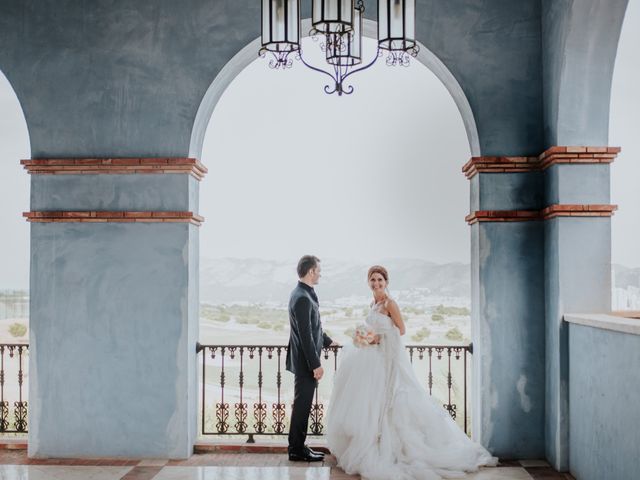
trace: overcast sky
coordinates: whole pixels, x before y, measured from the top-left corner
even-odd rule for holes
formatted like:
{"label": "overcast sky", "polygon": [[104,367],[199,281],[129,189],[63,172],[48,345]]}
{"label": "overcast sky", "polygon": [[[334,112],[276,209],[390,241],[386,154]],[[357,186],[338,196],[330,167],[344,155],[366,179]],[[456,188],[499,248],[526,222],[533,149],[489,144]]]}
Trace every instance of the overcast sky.
{"label": "overcast sky", "polygon": [[[390,257],[423,258],[438,262],[469,261],[469,231],[464,219],[469,203],[468,182],[459,170],[471,154],[460,114],[446,89],[427,68],[414,60],[410,68],[390,68],[381,63],[350,78],[356,90],[349,98],[324,95],[325,77],[298,64],[286,72],[269,70],[264,60],[256,60],[235,79],[217,105],[207,131],[202,159],[210,171],[201,184],[200,211],[207,219],[201,230],[201,255],[208,257],[253,257],[269,259],[294,259],[308,251],[324,258],[354,259],[371,262]],[[637,246],[640,229],[640,147],[637,114],[640,109],[640,65],[633,47],[640,43],[640,4],[630,1],[614,74],[609,145],[622,145],[623,151],[612,168],[612,202],[621,205],[613,220],[613,262],[640,267],[640,250]],[[30,156],[28,136],[20,106],[7,80],[0,73],[0,222],[2,233],[0,255],[0,288],[27,288],[29,230],[20,213],[29,209],[29,178],[17,161]]]}
{"label": "overcast sky", "polygon": [[[432,72],[415,60],[409,68],[387,68],[383,57],[372,69],[351,76],[355,92],[349,96],[329,96],[322,90],[328,78],[297,63],[288,71],[271,71],[264,60],[257,60],[244,70],[225,92],[213,114],[205,140],[203,159],[210,171],[201,188],[201,210],[207,221],[202,229],[201,255],[295,259],[308,251],[322,257],[375,261],[387,257],[427,258],[438,262],[469,260],[469,233],[464,217],[468,209],[468,183],[460,168],[471,156],[462,120],[452,97]],[[304,51],[319,49],[309,38],[304,41],[310,44]],[[366,38],[369,52],[372,56],[375,42]]]}

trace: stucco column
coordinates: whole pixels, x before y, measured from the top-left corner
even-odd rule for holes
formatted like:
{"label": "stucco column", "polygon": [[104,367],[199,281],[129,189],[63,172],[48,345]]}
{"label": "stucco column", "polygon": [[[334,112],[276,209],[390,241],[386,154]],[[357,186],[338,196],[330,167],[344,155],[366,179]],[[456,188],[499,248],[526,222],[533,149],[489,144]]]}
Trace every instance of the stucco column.
{"label": "stucco column", "polygon": [[537,158],[519,157],[473,157],[462,170],[471,181],[471,212],[467,219],[471,226],[472,314],[472,334],[474,343],[472,393],[472,435],[494,454],[502,458],[540,458],[544,452],[544,302],[543,225],[538,213],[542,203],[542,174],[537,165]]}
{"label": "stucco column", "polygon": [[[611,307],[611,216],[616,207],[609,204],[610,200],[609,165],[621,149],[602,147],[552,147],[540,156],[545,175],[545,264],[546,374],[546,458],[560,471],[569,470],[569,438],[570,430],[568,381],[569,369],[568,344],[568,326],[562,321],[564,313],[580,313],[609,312]],[[589,419],[576,419],[583,422]]]}
{"label": "stucco column", "polygon": [[197,431],[197,370],[195,349],[198,336],[198,227],[203,219],[197,215],[199,180],[207,170],[193,158],[133,158],[129,159],[43,159],[23,162],[31,174],[31,211],[24,214],[31,223],[31,298],[29,386],[29,457],[143,457],[186,458],[191,454]]}

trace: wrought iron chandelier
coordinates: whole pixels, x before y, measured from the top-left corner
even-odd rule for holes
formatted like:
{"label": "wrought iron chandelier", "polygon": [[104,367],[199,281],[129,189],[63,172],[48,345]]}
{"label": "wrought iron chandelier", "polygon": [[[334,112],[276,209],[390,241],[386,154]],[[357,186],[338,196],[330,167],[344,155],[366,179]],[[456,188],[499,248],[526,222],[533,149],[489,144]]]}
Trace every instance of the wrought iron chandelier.
{"label": "wrought iron chandelier", "polygon": [[326,69],[308,63],[303,54],[301,46],[301,37],[300,0],[262,0],[262,45],[258,55],[264,57],[269,53],[273,56],[268,65],[274,69],[286,69],[293,65],[292,55],[310,69],[328,75],[332,80],[333,85],[325,85],[324,89],[327,94],[351,94],[354,89],[352,85],[344,85],[345,80],[351,75],[371,67],[386,52],[386,65],[391,66],[409,66],[410,57],[417,57],[419,47],[415,39],[415,0],[378,0],[378,40],[375,55],[367,63],[363,63],[362,46],[364,0],[312,0],[312,26],[309,35],[316,40],[320,40],[320,47],[325,55],[327,65]]}

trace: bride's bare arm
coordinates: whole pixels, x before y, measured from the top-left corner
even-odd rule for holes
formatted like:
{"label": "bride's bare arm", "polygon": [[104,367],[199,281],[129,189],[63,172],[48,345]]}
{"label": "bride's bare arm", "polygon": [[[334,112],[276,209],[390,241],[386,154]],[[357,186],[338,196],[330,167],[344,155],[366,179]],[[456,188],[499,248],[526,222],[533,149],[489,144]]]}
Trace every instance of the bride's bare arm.
{"label": "bride's bare arm", "polygon": [[388,311],[388,313],[392,320],[394,324],[400,331],[400,335],[404,335],[406,333],[406,329],[405,324],[402,318],[399,308],[397,304],[393,299],[389,299],[386,306]]}

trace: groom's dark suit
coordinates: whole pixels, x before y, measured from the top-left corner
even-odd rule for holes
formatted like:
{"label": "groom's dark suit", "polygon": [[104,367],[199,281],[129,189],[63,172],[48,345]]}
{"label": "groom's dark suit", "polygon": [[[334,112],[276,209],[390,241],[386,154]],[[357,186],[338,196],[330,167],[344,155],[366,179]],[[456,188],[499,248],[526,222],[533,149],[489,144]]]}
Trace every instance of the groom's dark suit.
{"label": "groom's dark suit", "polygon": [[289,433],[289,452],[299,454],[303,453],[313,397],[317,384],[312,371],[321,366],[320,357],[322,348],[330,345],[332,341],[322,330],[320,319],[318,298],[313,288],[302,282],[298,284],[291,294],[289,303],[290,337],[286,359],[286,369],[295,374],[294,400]]}

